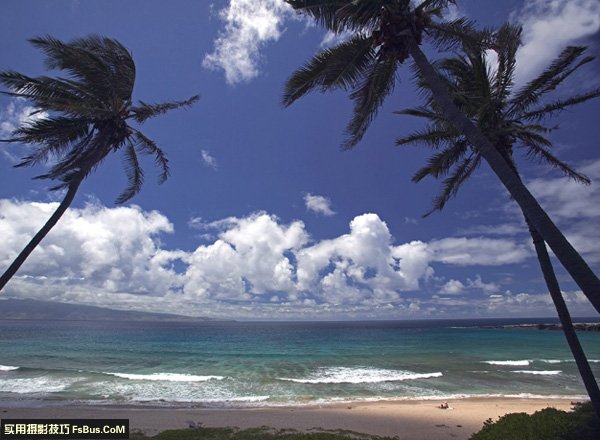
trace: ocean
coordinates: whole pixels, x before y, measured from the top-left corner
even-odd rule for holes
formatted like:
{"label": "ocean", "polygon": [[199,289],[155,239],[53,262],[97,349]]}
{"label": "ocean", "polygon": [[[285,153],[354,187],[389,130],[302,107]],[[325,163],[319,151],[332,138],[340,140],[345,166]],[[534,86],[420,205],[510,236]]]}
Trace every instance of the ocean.
{"label": "ocean", "polygon": [[[173,322],[27,321],[15,320],[0,321],[0,402],[4,407],[76,404],[229,407],[304,405],[396,399],[434,399],[445,400],[477,396],[550,397],[585,398],[585,391],[561,331],[499,327],[508,324],[553,322],[531,320],[336,322],[205,322],[195,323]],[[600,378],[600,332],[579,332],[579,336],[595,374]]]}

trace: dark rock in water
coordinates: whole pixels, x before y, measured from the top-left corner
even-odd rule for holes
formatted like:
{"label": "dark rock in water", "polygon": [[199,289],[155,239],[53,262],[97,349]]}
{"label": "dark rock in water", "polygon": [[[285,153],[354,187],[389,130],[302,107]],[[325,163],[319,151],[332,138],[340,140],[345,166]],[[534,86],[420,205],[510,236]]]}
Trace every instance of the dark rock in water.
{"label": "dark rock in water", "polygon": [[[484,326],[480,326],[480,328],[493,329],[504,328],[527,329],[550,330],[562,330],[562,324],[556,324],[548,323],[546,324],[520,324],[502,325]],[[593,331],[600,332],[600,323],[574,323],[573,326],[576,331]]]}
{"label": "dark rock in water", "polygon": [[[576,323],[572,325],[576,331],[600,331],[600,323]],[[562,325],[558,324],[537,324],[537,328],[541,330],[562,330]]]}

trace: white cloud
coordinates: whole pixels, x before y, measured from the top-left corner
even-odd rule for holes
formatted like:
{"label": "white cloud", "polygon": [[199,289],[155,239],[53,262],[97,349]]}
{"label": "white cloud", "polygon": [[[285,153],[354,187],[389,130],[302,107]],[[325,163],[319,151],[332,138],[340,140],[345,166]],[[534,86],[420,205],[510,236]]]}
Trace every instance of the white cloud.
{"label": "white cloud", "polygon": [[477,265],[492,266],[520,263],[532,255],[527,246],[515,242],[507,239],[473,238],[458,237],[456,238],[447,238],[439,240],[435,240],[429,243],[429,248],[433,253],[432,261],[461,266],[473,266]]}
{"label": "white cloud", "polygon": [[447,294],[458,294],[462,293],[465,289],[464,285],[461,281],[452,279],[445,283],[441,290],[440,288],[440,293]]}
{"label": "white cloud", "polygon": [[[298,289],[319,293],[330,302],[339,303],[376,300],[377,297],[385,297],[387,301],[398,298],[398,291],[414,287],[416,280],[407,280],[407,275],[403,273],[402,258],[394,256],[394,249],[391,235],[385,223],[375,214],[364,214],[354,218],[350,224],[350,232],[334,239],[322,241],[300,250],[297,254],[297,271]],[[423,273],[413,273],[415,277],[423,276]]]}
{"label": "white cloud", "polygon": [[519,51],[517,56],[516,84],[522,84],[531,79],[543,69],[567,46],[584,42],[585,38],[592,36],[600,31],[600,2],[596,0],[526,0],[524,7],[516,13],[512,14],[512,19],[519,22],[523,25],[523,46]]}
{"label": "white cloud", "polygon": [[533,194],[544,206],[551,214],[552,218],[558,221],[563,221],[574,220],[584,218],[600,218],[600,185],[598,181],[600,180],[600,160],[595,160],[577,169],[589,177],[593,182],[589,185],[583,185],[565,177],[553,178],[544,177],[531,180],[527,184]]}
{"label": "white cloud", "polygon": [[[521,293],[515,294],[508,292],[502,294],[490,295],[490,301],[481,302],[478,307],[498,316],[504,314],[504,316],[523,316],[523,310],[528,310],[528,317],[542,317],[556,314],[556,310],[549,293]],[[585,316],[591,312],[588,301],[581,291],[566,292],[562,291],[563,295],[569,309],[573,315]]]}
{"label": "white cloud", "polygon": [[327,216],[331,216],[336,213],[331,209],[331,201],[327,198],[323,196],[317,195],[313,195],[309,193],[304,196],[304,200],[307,210],[313,211],[313,212]]}
{"label": "white cloud", "polygon": [[277,218],[264,213],[258,213],[245,218],[230,218],[220,222],[218,226],[225,227],[215,242],[206,246],[199,246],[196,250],[186,257],[185,262],[189,265],[185,275],[184,294],[205,300],[212,298],[244,301],[252,299],[252,295],[267,295],[271,297],[274,292],[294,292],[294,270],[288,253],[297,250],[307,242],[307,236],[302,222],[297,221],[287,225],[280,225]]}
{"label": "white cloud", "polygon": [[336,33],[331,31],[327,31],[322,40],[320,44],[320,48],[327,48],[335,46],[344,42],[350,39],[355,33],[354,31],[349,31],[347,30],[340,33]]}
{"label": "white cloud", "polygon": [[[48,118],[48,112],[43,112],[27,104],[27,101],[21,98],[13,98],[3,110],[0,110],[0,139],[8,139],[16,129],[27,125],[41,119]],[[20,161],[22,154],[12,151],[6,146],[11,144],[3,144],[2,152],[7,159],[12,163],[16,163]],[[20,146],[15,147],[20,149]]]}
{"label": "white cloud", "polygon": [[227,83],[232,84],[249,81],[259,75],[260,50],[267,42],[276,41],[280,38],[284,21],[295,15],[290,7],[282,0],[230,0],[228,6],[219,12],[219,16],[225,23],[224,29],[215,41],[215,48],[213,52],[206,55],[203,61],[203,66],[213,70],[224,70]]}
{"label": "white cloud", "polygon": [[449,4],[448,7],[443,10],[443,16],[444,20],[449,21],[453,21],[463,17],[467,14],[461,9],[459,5],[451,4]]}
{"label": "white cloud", "polygon": [[496,293],[500,291],[500,286],[497,284],[492,282],[488,283],[482,281],[481,275],[476,275],[475,279],[467,278],[467,287],[470,289],[475,289],[480,290],[489,295]]}
{"label": "white cloud", "polygon": [[600,263],[600,231],[597,227],[600,214],[600,160],[594,160],[577,169],[592,179],[591,185],[582,185],[563,177],[555,178],[544,177],[531,180],[527,184],[532,193],[557,224],[570,242],[584,257],[588,263]]}
{"label": "white cloud", "polygon": [[201,149],[201,156],[202,160],[205,165],[206,166],[215,170],[217,170],[218,167],[216,158],[213,157],[208,151],[203,149],[202,151]]}
{"label": "white cloud", "polygon": [[[372,213],[357,216],[350,223],[348,232],[328,240],[311,241],[304,223],[296,220],[286,224],[275,216],[262,212],[210,222],[197,219],[192,223],[203,231],[212,231],[212,238],[189,252],[165,248],[160,239],[162,234],[173,232],[173,226],[165,216],[155,211],[146,212],[137,207],[106,208],[95,203],[80,209],[70,209],[23,266],[3,292],[7,297],[23,297],[142,310],[231,318],[365,318],[398,317],[418,313],[422,316],[457,309],[460,301],[468,306],[474,297],[473,308],[497,300],[487,295],[500,292],[497,284],[483,281],[479,275],[461,281],[450,279],[439,293],[452,294],[453,298],[430,297],[427,288],[437,265],[468,266],[498,265],[522,260],[526,255],[518,244],[505,240],[455,238],[396,244],[385,222]],[[57,204],[6,200],[0,200],[0,234],[4,241],[0,251],[0,267],[6,267],[56,208]]]}
{"label": "white cloud", "polygon": [[490,235],[495,236],[499,235],[512,236],[529,232],[524,222],[520,223],[509,223],[493,225],[475,225],[459,230],[458,233],[464,235]]}
{"label": "white cloud", "polygon": [[[159,234],[172,232],[173,228],[167,218],[155,211],[143,212],[137,207],[108,208],[96,205],[89,205],[82,209],[69,209],[55,227],[29,257],[13,280],[5,287],[8,291],[19,292],[23,289],[39,299],[43,299],[52,289],[57,296],[70,291],[64,285],[81,285],[93,292],[98,291],[105,295],[117,293],[162,295],[175,285],[178,277],[169,267],[171,262],[181,256],[180,252],[172,252],[161,249],[157,238]],[[0,251],[0,267],[7,267],[30,239],[57,208],[58,203],[42,203],[6,200],[0,200],[0,233],[3,238],[3,245]]]}

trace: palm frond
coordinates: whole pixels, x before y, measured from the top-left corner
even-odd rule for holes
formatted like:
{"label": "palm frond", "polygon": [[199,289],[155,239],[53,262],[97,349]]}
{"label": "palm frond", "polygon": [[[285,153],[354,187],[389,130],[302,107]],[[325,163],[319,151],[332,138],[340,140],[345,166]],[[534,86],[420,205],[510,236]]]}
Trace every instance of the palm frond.
{"label": "palm frond", "polygon": [[395,73],[398,65],[394,59],[386,59],[382,61],[377,60],[368,67],[363,79],[352,92],[349,97],[355,102],[353,116],[347,128],[348,137],[342,146],[346,149],[351,148],[357,144],[363,136],[386,97],[393,91],[395,84]]}
{"label": "palm frond", "polygon": [[586,49],[585,47],[579,47],[569,46],[555,59],[547,69],[517,92],[515,96],[511,99],[511,106],[508,111],[511,114],[517,114],[528,108],[537,102],[546,93],[555,89],[561,83],[579,68],[593,60],[590,56],[584,58],[571,67],[576,60],[583,54]]}
{"label": "palm frond", "polygon": [[447,51],[456,49],[466,44],[486,48],[492,45],[493,30],[487,28],[481,29],[477,29],[475,21],[469,19],[465,17],[461,17],[450,21],[431,22],[428,27],[426,32],[431,43],[440,51]]}
{"label": "palm frond", "polygon": [[64,117],[47,117],[42,119],[38,119],[16,129],[12,134],[13,138],[12,141],[27,144],[33,143],[47,146],[51,151],[58,152],[71,144],[87,136],[89,132],[90,120]]}
{"label": "palm frond", "polygon": [[295,10],[312,18],[320,25],[329,30],[338,33],[344,31],[367,31],[376,29],[380,24],[382,8],[390,8],[397,9],[401,7],[408,8],[408,3],[398,2],[391,0],[370,0],[366,1],[356,0],[286,0]]}
{"label": "palm frond", "polygon": [[587,101],[594,98],[600,97],[600,88],[598,88],[588,92],[576,95],[572,97],[548,103],[539,108],[531,110],[520,115],[521,120],[529,120],[538,121],[551,116],[570,107]]}
{"label": "palm frond", "polygon": [[93,35],[67,42],[48,36],[34,38],[29,42],[44,53],[46,68],[65,71],[65,78],[44,76],[32,77],[11,71],[0,72],[0,82],[7,87],[6,95],[28,99],[37,110],[47,112],[48,116],[33,121],[13,131],[12,138],[3,141],[36,144],[34,149],[15,166],[22,167],[31,166],[52,160],[52,165],[35,179],[51,179],[57,182],[50,190],[66,188],[80,182],[99,166],[109,154],[123,149],[125,169],[128,185],[116,201],[123,204],[141,190],[144,175],[138,159],[137,153],[153,155],[156,164],[160,169],[159,182],[163,182],[169,176],[168,159],[156,143],[128,125],[128,118],[141,123],[150,118],[177,108],[190,106],[200,98],[195,95],[186,100],[155,104],[140,101],[138,106],[133,106],[131,97],[135,79],[135,65],[129,52],[119,41],[99,36]]}
{"label": "palm frond", "polygon": [[429,175],[436,178],[447,174],[454,165],[463,158],[465,154],[469,151],[467,142],[463,139],[458,139],[447,144],[448,146],[441,151],[428,158],[427,165],[418,170],[412,178],[413,182],[418,182]]}
{"label": "palm frond", "polygon": [[98,105],[96,101],[90,100],[88,96],[70,82],[60,78],[53,78],[42,76],[34,78],[12,71],[0,72],[0,80],[11,92],[4,92],[2,93],[10,96],[23,98],[32,101],[35,107],[43,110],[63,112],[71,114],[95,114],[104,110]]}
{"label": "palm frond", "polygon": [[[46,144],[42,144],[30,154],[20,159],[22,160],[14,166],[16,168],[33,166],[39,164],[43,163],[47,163],[52,157],[58,157],[59,153],[56,148],[51,145]],[[50,177],[46,174],[43,175],[35,176],[35,179],[49,178]]]}
{"label": "palm frond", "polygon": [[382,16],[382,11],[388,10],[395,13],[408,12],[409,5],[406,3],[387,0],[375,0],[359,1],[349,1],[338,9],[335,14],[335,18],[341,29],[356,31],[372,31],[380,27]]}
{"label": "palm frond", "polygon": [[392,112],[395,114],[413,116],[423,118],[430,120],[434,119],[438,119],[441,117],[438,113],[431,110],[427,107],[423,106],[417,106],[419,107],[409,108]]}
{"label": "palm frond", "polygon": [[344,29],[343,22],[341,22],[337,16],[337,10],[351,2],[348,0],[285,0],[285,2],[298,12],[311,17],[320,25],[334,32],[340,32]]}
{"label": "palm frond", "polygon": [[138,106],[132,106],[130,109],[131,117],[139,123],[143,123],[148,119],[165,113],[171,110],[183,107],[191,107],[194,103],[200,99],[199,95],[195,95],[188,99],[181,101],[174,101],[166,103],[156,104],[148,104],[140,100]]}
{"label": "palm frond", "polygon": [[354,87],[364,73],[366,69],[375,59],[375,52],[372,46],[372,41],[368,38],[357,34],[351,39],[332,48],[325,49],[313,57],[306,65],[295,71],[286,83],[283,98],[283,105],[288,106],[313,89],[318,88],[322,91],[338,88],[347,89]]}
{"label": "palm frond", "polygon": [[135,80],[135,65],[129,51],[117,41],[104,37],[92,35],[65,43],[55,38],[48,36],[34,38],[29,41],[46,54],[46,64],[48,68],[64,70],[68,72],[92,94],[106,103],[115,100],[126,102],[130,100]]}
{"label": "palm frond", "polygon": [[477,168],[481,162],[481,155],[477,155],[474,157],[467,157],[459,164],[451,175],[444,180],[441,193],[433,199],[432,208],[430,211],[423,215],[423,217],[427,217],[435,211],[443,209],[445,205],[451,198],[455,197],[463,183],[468,179]]}
{"label": "palm frond", "polygon": [[455,135],[454,133],[448,133],[448,131],[444,129],[440,129],[430,126],[423,130],[417,131],[407,136],[396,139],[395,143],[399,146],[414,144],[418,145],[421,144],[434,149],[445,143],[451,142]]}
{"label": "palm frond", "polygon": [[128,185],[124,191],[119,196],[115,202],[117,204],[122,204],[129,200],[141,190],[144,178],[143,170],[138,160],[135,147],[130,140],[123,151],[124,155],[124,164],[125,172],[127,177]]}
{"label": "palm frond", "polygon": [[169,169],[167,157],[154,141],[145,136],[142,132],[132,129],[133,135],[136,141],[136,150],[149,155],[154,155],[155,159],[155,165],[160,169],[159,184],[163,183],[169,177]]}
{"label": "palm frond", "polygon": [[108,133],[93,131],[74,146],[65,154],[61,156],[55,164],[51,167],[47,173],[34,177],[37,179],[48,179],[59,180],[64,182],[51,188],[51,190],[61,189],[67,187],[73,178],[84,179],[91,172],[98,167],[105,158],[111,151]]}
{"label": "palm frond", "polygon": [[566,163],[559,159],[549,151],[546,148],[552,145],[544,145],[530,139],[521,139],[526,149],[526,156],[529,158],[536,158],[541,163],[549,164],[553,168],[558,169],[568,177],[578,183],[588,185],[592,182],[587,176],[579,172]]}
{"label": "palm frond", "polygon": [[521,42],[522,27],[506,23],[495,34],[494,50],[498,56],[498,61],[497,68],[492,81],[492,90],[497,99],[504,101],[508,99],[511,93],[516,63],[516,54]]}
{"label": "palm frond", "polygon": [[451,4],[456,6],[456,0],[424,0],[417,5],[415,9],[423,11],[434,9],[447,8]]}

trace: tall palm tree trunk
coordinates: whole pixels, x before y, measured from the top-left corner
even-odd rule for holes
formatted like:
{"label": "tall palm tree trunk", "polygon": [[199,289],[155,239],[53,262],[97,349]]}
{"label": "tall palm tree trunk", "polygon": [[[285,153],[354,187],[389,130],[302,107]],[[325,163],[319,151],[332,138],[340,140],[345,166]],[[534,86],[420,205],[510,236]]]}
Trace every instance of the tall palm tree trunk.
{"label": "tall palm tree trunk", "polygon": [[71,204],[80,185],[82,180],[81,179],[77,179],[70,183],[66,194],[59,206],[49,219],[30,241],[21,252],[0,278],[0,292],[7,283],[14,275],[32,252],[56,224]]}
{"label": "tall palm tree trunk", "polygon": [[457,129],[464,133],[470,143],[476,146],[481,154],[518,204],[526,217],[543,238],[549,245],[559,260],[590,301],[596,310],[600,313],[600,281],[584,260],[572,246],[548,216],[514,171],[510,168],[505,160],[475,125],[456,107],[434,68],[414,40],[409,45],[409,52],[421,73],[427,82],[437,103],[443,110],[448,119],[454,124]]}
{"label": "tall palm tree trunk", "polygon": [[597,415],[600,417],[600,390],[578,338],[572,323],[571,317],[563,297],[544,241],[541,235],[532,227],[527,219],[526,220],[535,248],[538,260],[547,286],[556,309],[568,344],[574,358],[585,387]]}

